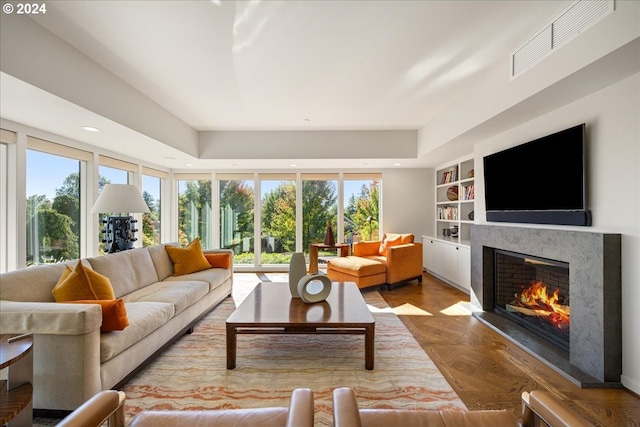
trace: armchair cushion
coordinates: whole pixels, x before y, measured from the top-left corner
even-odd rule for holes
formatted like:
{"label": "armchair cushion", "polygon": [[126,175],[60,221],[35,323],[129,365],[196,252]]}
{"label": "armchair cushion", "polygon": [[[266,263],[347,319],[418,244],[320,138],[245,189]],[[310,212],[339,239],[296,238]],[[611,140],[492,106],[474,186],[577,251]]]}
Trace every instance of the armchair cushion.
{"label": "armchair cushion", "polygon": [[399,245],[402,243],[402,235],[387,235],[382,241],[379,247],[379,255],[386,256],[386,254],[387,248]]}

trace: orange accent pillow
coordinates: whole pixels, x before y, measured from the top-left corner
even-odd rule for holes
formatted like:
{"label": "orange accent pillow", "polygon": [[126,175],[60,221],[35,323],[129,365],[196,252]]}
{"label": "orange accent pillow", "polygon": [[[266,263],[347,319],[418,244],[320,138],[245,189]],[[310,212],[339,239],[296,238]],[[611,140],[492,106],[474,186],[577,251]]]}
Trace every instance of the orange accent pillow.
{"label": "orange accent pillow", "polygon": [[380,245],[379,251],[379,255],[384,256],[386,256],[386,249],[390,247],[396,246],[401,244],[402,240],[402,235],[394,235],[394,237],[393,238],[387,237],[386,236]]}
{"label": "orange accent pillow", "polygon": [[65,302],[79,300],[111,300],[115,299],[114,290],[108,278],[92,270],[85,267],[81,261],[79,261],[73,269],[67,265],[59,280],[52,291],[54,298],[57,302]]}
{"label": "orange accent pillow", "polygon": [[204,254],[205,257],[211,266],[211,267],[229,269],[231,261],[231,254],[227,253],[210,253],[208,254]]}
{"label": "orange accent pillow", "polygon": [[117,299],[113,300],[86,300],[70,301],[67,303],[101,304],[103,321],[102,319],[101,332],[107,332],[125,329],[129,324],[129,321],[127,315],[125,305],[123,299]]}
{"label": "orange accent pillow", "polygon": [[184,275],[207,269],[212,268],[202,252],[201,244],[199,238],[195,238],[186,248],[175,247],[171,246],[164,246],[173,263],[174,269],[174,276]]}
{"label": "orange accent pillow", "polygon": [[402,234],[401,237],[402,237],[401,242],[401,244],[409,244],[414,243],[414,235],[412,234]]}

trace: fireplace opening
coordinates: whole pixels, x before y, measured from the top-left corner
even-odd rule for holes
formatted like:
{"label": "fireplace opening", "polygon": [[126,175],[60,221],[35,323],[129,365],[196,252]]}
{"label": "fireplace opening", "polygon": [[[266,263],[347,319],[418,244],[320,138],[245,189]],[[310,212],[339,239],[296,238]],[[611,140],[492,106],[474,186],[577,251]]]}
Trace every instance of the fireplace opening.
{"label": "fireplace opening", "polygon": [[569,263],[495,249],[494,254],[494,292],[495,312],[507,318],[564,350],[569,352],[570,332]]}

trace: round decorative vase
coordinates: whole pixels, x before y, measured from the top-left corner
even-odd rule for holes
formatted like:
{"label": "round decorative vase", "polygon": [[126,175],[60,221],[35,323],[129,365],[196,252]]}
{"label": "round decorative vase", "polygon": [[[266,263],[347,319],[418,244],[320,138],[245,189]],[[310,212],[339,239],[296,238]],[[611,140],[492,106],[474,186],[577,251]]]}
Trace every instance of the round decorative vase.
{"label": "round decorative vase", "polygon": [[469,212],[468,215],[468,219],[470,220],[474,220],[474,212],[473,210]]}
{"label": "round decorative vase", "polygon": [[301,278],[303,278],[307,273],[306,268],[306,264],[303,252],[297,252],[292,254],[289,267],[289,284],[291,295],[295,298],[299,298],[300,296],[298,292],[298,284]]}
{"label": "round decorative vase", "polygon": [[303,302],[308,303],[314,303],[324,301],[329,295],[331,291],[332,283],[330,279],[325,274],[309,274],[302,277],[298,283],[297,290],[299,295]]}
{"label": "round decorative vase", "polygon": [[458,199],[458,186],[452,186],[447,189],[447,198],[451,201],[457,201]]}

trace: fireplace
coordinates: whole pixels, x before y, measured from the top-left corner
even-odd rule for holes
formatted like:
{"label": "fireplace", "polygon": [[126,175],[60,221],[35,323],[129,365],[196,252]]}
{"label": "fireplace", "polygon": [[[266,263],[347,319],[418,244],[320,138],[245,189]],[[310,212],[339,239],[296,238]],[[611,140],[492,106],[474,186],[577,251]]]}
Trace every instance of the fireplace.
{"label": "fireplace", "polygon": [[494,311],[504,317],[520,325],[551,343],[568,352],[570,339],[569,265],[561,261],[541,258],[530,255],[501,250],[494,250]]}
{"label": "fireplace", "polygon": [[[622,367],[621,304],[621,235],[582,231],[496,225],[474,224],[471,228],[471,303],[481,309],[474,316],[571,381],[583,387],[619,387]],[[528,295],[533,291],[542,292],[542,285],[546,286],[547,299],[554,299],[535,308],[521,306],[518,301],[529,300],[538,298]],[[550,310],[557,314],[566,314],[568,318],[560,318],[560,331],[552,329],[548,324],[541,323],[537,311],[543,309],[547,318]]]}

